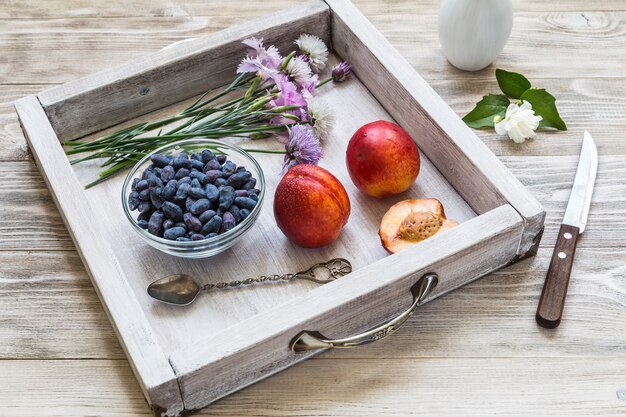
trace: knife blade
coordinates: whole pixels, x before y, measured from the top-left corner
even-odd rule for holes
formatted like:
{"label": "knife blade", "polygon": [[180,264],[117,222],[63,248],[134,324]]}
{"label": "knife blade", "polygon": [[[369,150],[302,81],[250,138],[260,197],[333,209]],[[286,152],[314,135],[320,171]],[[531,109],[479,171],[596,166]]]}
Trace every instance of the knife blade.
{"label": "knife blade", "polygon": [[540,326],[550,329],[556,328],[560,324],[561,320],[578,238],[582,234],[586,227],[597,170],[598,162],[598,156],[596,144],[589,132],[585,131],[577,169],[564,217],[560,227],[554,251],[552,256],[536,314],[536,321]]}

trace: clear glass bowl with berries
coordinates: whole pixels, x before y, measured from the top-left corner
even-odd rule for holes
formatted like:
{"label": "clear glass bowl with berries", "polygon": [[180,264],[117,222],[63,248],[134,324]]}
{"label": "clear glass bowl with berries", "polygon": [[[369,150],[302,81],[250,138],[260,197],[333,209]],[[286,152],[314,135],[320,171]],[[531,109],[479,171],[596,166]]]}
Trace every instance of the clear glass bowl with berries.
{"label": "clear glass bowl with berries", "polygon": [[146,242],[155,248],[171,255],[189,258],[201,258],[215,255],[233,246],[253,225],[258,217],[264,200],[265,182],[263,172],[258,162],[247,152],[237,146],[217,140],[193,138],[167,145],[153,151],[138,162],[129,172],[122,187],[122,203],[125,214],[131,225]]}

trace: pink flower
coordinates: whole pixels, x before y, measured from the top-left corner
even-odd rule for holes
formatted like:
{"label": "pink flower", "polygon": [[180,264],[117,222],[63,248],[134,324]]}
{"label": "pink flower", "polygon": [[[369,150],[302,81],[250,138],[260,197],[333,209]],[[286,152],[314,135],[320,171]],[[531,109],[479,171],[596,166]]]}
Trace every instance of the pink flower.
{"label": "pink flower", "polygon": [[285,173],[294,166],[300,164],[308,164],[317,165],[324,155],[321,145],[312,128],[308,125],[295,125],[289,129],[289,140],[285,146],[286,154],[284,160],[283,168],[281,174]]}
{"label": "pink flower", "polygon": [[248,56],[242,60],[237,69],[236,73],[256,73],[261,75],[263,81],[272,78],[278,71],[267,67],[262,64],[263,63],[256,58]]}
{"label": "pink flower", "polygon": [[314,74],[313,74],[307,82],[300,84],[302,96],[308,99],[316,95],[316,90],[318,82],[319,84],[319,79],[318,75]]}
{"label": "pink flower", "polygon": [[270,78],[275,74],[278,73],[278,68],[282,60],[282,58],[277,48],[272,45],[266,48],[263,45],[262,40],[252,37],[243,41],[244,44],[251,48],[250,54],[243,58],[237,69],[237,73],[245,73],[249,72],[254,73],[258,73],[264,81]]}
{"label": "pink flower", "polygon": [[[268,104],[269,108],[272,108],[286,106],[298,106],[299,109],[287,111],[289,113],[302,118],[303,114],[302,109],[306,107],[307,101],[299,91],[296,85],[288,79],[286,75],[279,73],[273,77],[279,91],[277,99],[271,100]],[[292,124],[296,121],[280,116],[275,116],[270,121],[270,123],[275,125],[288,124]]]}
{"label": "pink flower", "polygon": [[263,45],[263,40],[252,37],[241,42],[243,43],[252,49],[250,56],[258,59],[261,64],[266,67],[276,70],[282,62],[282,58],[277,48],[273,44],[266,48]]}

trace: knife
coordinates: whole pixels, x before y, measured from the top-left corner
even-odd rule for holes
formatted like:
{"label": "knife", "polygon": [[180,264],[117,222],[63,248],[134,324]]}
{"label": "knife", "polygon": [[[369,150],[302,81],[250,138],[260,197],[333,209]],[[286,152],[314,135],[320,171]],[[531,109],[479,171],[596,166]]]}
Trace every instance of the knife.
{"label": "knife", "polygon": [[560,227],[555,247],[544,285],[536,314],[536,321],[540,326],[550,329],[556,328],[560,324],[561,320],[578,238],[585,229],[588,215],[597,171],[598,159],[597,149],[593,137],[585,130],[578,166],[570,196],[562,223]]}

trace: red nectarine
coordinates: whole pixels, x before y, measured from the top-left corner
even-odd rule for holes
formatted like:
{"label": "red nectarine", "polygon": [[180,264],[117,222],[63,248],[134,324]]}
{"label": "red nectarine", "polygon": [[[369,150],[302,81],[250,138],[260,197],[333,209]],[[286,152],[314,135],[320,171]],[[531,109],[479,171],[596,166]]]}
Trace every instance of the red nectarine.
{"label": "red nectarine", "polygon": [[282,179],[276,189],[274,201],[274,216],[281,231],[293,242],[301,246],[311,248],[325,246],[336,240],[343,227],[347,222],[350,212],[350,202],[347,194],[343,186],[336,177],[323,168],[313,165],[297,165],[289,170]]}
{"label": "red nectarine", "polygon": [[347,147],[346,160],[349,173],[352,180],[359,190],[371,196],[378,197],[385,197],[403,192],[409,188],[418,176],[420,167],[420,155],[417,145],[405,130],[393,123],[381,120],[364,125],[354,133]]}

